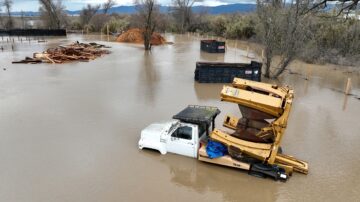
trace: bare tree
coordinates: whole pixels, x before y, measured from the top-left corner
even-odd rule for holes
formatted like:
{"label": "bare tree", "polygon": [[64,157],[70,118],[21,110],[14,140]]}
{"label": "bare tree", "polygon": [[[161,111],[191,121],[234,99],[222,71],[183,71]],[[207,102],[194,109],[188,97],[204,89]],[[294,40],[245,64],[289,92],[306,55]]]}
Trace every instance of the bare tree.
{"label": "bare tree", "polygon": [[[1,28],[4,28],[5,27],[4,20],[3,16],[1,14],[0,16],[0,22]],[[2,10],[0,6],[0,8],[0,13]]]}
{"label": "bare tree", "polygon": [[91,25],[92,31],[99,32],[105,27],[106,27],[106,24],[110,21],[111,17],[111,16],[106,14],[100,13],[101,14],[97,14],[92,17],[89,23]]}
{"label": "bare tree", "polygon": [[80,13],[80,22],[83,27],[86,25],[88,25],[91,20],[96,13],[97,13],[101,6],[102,5],[96,5],[92,6],[91,4],[87,4],[87,6],[82,9]]}
{"label": "bare tree", "polygon": [[39,0],[40,6],[39,10],[41,14],[41,17],[47,27],[55,29],[61,29],[63,23],[64,25],[66,20],[66,15],[64,11],[65,9],[63,5],[61,0],[57,0],[56,2],[53,0]]}
{"label": "bare tree", "polygon": [[174,4],[173,12],[172,12],[174,17],[177,22],[179,30],[181,33],[186,32],[191,23],[192,11],[191,9],[195,2],[201,2],[204,0],[173,0],[173,6]]}
{"label": "bare tree", "polygon": [[347,15],[352,11],[358,9],[359,0],[308,0],[307,3],[309,4],[308,9],[305,10],[301,13],[303,14],[307,14],[307,13],[315,11],[316,12],[320,10],[328,8],[328,5],[331,4],[335,4],[337,8],[337,13],[336,11],[335,17],[337,17],[341,15],[343,13]]}
{"label": "bare tree", "polygon": [[156,3],[156,0],[135,0],[135,3],[139,18],[140,19],[142,20],[141,25],[142,23],[145,50],[151,50],[151,40],[153,33],[155,30],[157,22],[156,23],[156,18],[159,12],[159,7]]}
{"label": "bare tree", "polygon": [[113,0],[107,0],[107,2],[106,2],[102,5],[103,13],[106,14],[107,14],[112,7],[116,5],[116,2]]}
{"label": "bare tree", "polygon": [[[306,39],[305,29],[305,16],[300,15],[301,8],[300,0],[296,0],[296,3],[287,8],[282,8],[281,3],[271,4],[261,2],[258,0],[257,17],[258,15],[259,21],[258,34],[265,48],[265,77],[270,78],[276,78],[283,73],[292,60],[296,57],[299,50],[304,44]],[[271,68],[274,56],[279,56],[279,63],[272,73]]]}
{"label": "bare tree", "polygon": [[20,15],[21,21],[21,25],[22,29],[25,29],[26,23],[25,19],[25,15],[24,11],[21,11],[21,17]]}
{"label": "bare tree", "polygon": [[7,30],[8,29],[12,29],[14,25],[14,24],[11,14],[11,9],[13,2],[12,0],[4,0],[3,4],[5,7],[7,14],[8,18],[5,26]]}

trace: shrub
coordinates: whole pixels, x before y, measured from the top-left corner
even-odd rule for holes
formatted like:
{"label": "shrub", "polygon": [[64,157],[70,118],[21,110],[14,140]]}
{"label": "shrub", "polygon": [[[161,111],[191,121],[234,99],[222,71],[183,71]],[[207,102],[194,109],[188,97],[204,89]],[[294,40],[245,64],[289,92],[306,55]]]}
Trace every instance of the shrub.
{"label": "shrub", "polygon": [[107,33],[107,26],[109,26],[109,32],[114,33],[120,33],[128,29],[130,24],[126,19],[120,19],[113,17],[103,26],[102,31],[103,33]]}

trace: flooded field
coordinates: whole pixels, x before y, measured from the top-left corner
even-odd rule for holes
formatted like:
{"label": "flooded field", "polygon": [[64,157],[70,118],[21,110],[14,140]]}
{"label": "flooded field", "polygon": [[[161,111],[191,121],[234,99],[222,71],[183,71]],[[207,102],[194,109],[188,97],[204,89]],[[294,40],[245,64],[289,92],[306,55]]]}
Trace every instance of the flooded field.
{"label": "flooded field", "polygon": [[[138,150],[137,143],[141,130],[152,122],[167,120],[189,104],[218,106],[222,112],[217,120],[217,126],[221,128],[223,116],[227,114],[241,115],[236,104],[220,102],[219,95],[223,84],[199,84],[194,82],[195,61],[223,61],[232,62],[245,60],[246,51],[234,49],[234,41],[229,42],[227,55],[208,54],[199,52],[199,38],[189,36],[166,36],[176,44],[157,47],[149,54],[144,53],[142,46],[137,45],[101,42],[98,36],[71,35],[66,38],[48,39],[48,43],[16,43],[14,52],[5,48],[0,57],[0,201],[32,201],[37,202],[60,201],[241,201],[358,201],[360,197],[360,131],[360,79],[359,71],[352,72],[352,67],[309,65],[296,61],[279,80],[269,82],[292,85],[295,90],[295,100],[282,146],[286,154],[292,155],[309,162],[310,170],[308,175],[295,174],[285,183],[249,176],[246,172],[208,164],[186,157],[169,154],[163,156],[156,152]],[[43,64],[33,65],[12,65],[11,61],[18,60],[49,47],[69,43],[75,40],[94,41],[112,46],[112,54],[88,63],[72,63],[60,65]],[[344,97],[343,92],[347,77],[352,77],[353,96]],[[309,80],[304,79],[309,74]]]}

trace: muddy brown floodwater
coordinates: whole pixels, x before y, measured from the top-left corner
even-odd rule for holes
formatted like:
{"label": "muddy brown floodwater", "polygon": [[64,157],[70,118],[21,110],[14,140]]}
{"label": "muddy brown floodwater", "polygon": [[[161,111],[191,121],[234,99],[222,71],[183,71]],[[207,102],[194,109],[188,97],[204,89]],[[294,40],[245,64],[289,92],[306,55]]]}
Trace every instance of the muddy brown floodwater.
{"label": "muddy brown floodwater", "polygon": [[[97,201],[358,201],[360,197],[360,126],[359,122],[360,108],[360,78],[359,71],[351,72],[352,68],[336,66],[309,65],[296,61],[291,67],[291,73],[287,72],[278,80],[269,82],[292,85],[295,90],[295,100],[282,146],[285,152],[309,162],[310,170],[308,175],[294,174],[287,183],[253,177],[241,171],[199,162],[194,159],[172,154],[163,155],[150,151],[139,151],[137,145],[141,130],[152,122],[167,120],[189,104],[218,106],[222,112],[217,121],[219,128],[225,114],[241,115],[236,104],[219,102],[219,94],[223,84],[196,84],[193,78],[196,61],[241,61],[246,51],[234,50],[234,42],[230,40],[227,55],[208,54],[199,52],[199,38],[190,36],[166,35],[175,44],[155,47],[150,54],[145,54],[140,45],[101,42],[112,47],[112,54],[88,63],[74,63],[59,65],[44,64],[34,65],[12,65],[11,61],[21,59],[43,49],[76,40],[87,41],[101,41],[97,36],[70,35],[66,38],[48,39],[48,43],[40,44],[35,42],[23,43],[16,42],[14,52],[5,49],[0,56],[0,201],[13,202],[21,201],[47,202],[82,201],[86,202]],[[343,91],[347,77],[352,77],[352,96],[344,97]],[[310,71],[309,81],[303,78]]]}

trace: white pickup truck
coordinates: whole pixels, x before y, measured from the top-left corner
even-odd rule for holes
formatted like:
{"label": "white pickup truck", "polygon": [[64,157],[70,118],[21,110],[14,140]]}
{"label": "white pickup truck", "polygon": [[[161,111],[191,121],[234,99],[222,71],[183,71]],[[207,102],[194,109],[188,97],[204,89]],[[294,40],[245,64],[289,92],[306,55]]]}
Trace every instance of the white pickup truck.
{"label": "white pickup truck", "polygon": [[192,105],[189,106],[173,117],[172,121],[160,123],[155,123],[150,125],[141,131],[141,136],[138,145],[140,150],[146,148],[159,151],[161,154],[165,154],[169,152],[194,158],[196,158],[201,161],[237,168],[249,171],[249,174],[261,177],[270,176],[277,180],[286,180],[288,177],[283,169],[275,166],[267,165],[261,163],[254,159],[244,158],[236,159],[236,156],[232,156],[229,154],[224,155],[217,158],[210,158],[207,152],[207,147],[209,132],[215,129],[215,119],[218,114],[220,114],[220,110],[215,107],[209,107]]}

